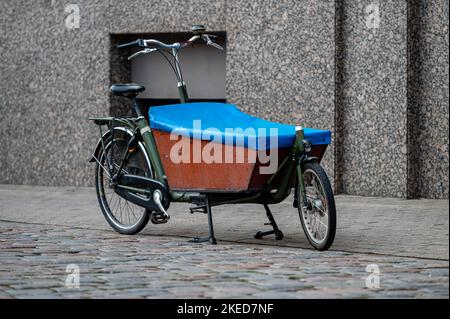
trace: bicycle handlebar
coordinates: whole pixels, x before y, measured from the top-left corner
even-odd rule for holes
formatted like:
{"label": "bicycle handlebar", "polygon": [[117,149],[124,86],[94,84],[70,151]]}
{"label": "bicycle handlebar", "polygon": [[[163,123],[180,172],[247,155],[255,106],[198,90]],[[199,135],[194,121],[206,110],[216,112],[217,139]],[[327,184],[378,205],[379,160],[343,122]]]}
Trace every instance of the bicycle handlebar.
{"label": "bicycle handlebar", "polygon": [[[222,50],[224,49],[212,40],[217,38],[218,35],[206,34],[206,28],[202,25],[195,25],[192,29],[193,36],[185,42],[177,42],[170,44],[165,43],[155,39],[140,39],[127,43],[117,45],[117,49],[137,47],[142,48],[142,50],[136,52],[129,56],[127,60],[131,60],[141,55],[150,53],[155,51],[161,53],[166,59],[171,66],[178,80],[178,85],[184,85],[183,79],[178,58],[178,54],[179,50],[188,46],[201,39],[209,46]],[[174,59],[173,63],[166,56],[164,52],[165,50],[160,49],[171,49],[169,53]],[[149,47],[148,45],[151,45],[155,47]]]}
{"label": "bicycle handlebar", "polygon": [[214,47],[218,49],[223,50],[221,46],[212,41],[211,38],[218,38],[214,35],[204,34],[201,35],[195,35],[186,42],[182,43],[176,42],[171,44],[167,44],[155,39],[148,39],[146,40],[142,39],[138,39],[134,41],[127,43],[117,45],[118,49],[135,47],[148,48],[147,44],[152,44],[158,47],[168,49],[175,49],[177,50],[185,47],[202,38],[206,43],[206,44]]}

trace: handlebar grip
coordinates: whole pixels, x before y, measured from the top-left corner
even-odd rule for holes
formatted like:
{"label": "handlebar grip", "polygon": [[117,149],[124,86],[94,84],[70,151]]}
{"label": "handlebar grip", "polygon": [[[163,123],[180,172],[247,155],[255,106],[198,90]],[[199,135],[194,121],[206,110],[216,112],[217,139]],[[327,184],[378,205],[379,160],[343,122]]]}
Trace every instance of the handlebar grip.
{"label": "handlebar grip", "polygon": [[138,41],[135,41],[131,42],[123,44],[118,44],[117,47],[118,49],[132,47],[136,46],[137,42]]}
{"label": "handlebar grip", "polygon": [[138,39],[134,41],[128,43],[116,45],[118,49],[134,47],[146,47],[145,43],[143,39]]}

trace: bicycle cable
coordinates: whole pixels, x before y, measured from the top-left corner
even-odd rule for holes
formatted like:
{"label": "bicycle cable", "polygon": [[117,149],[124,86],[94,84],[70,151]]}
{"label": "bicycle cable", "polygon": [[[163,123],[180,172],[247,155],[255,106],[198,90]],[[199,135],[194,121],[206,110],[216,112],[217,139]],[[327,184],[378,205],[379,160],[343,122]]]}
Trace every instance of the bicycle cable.
{"label": "bicycle cable", "polygon": [[[164,53],[168,53],[169,54],[175,59],[176,58],[172,54],[162,49],[158,49],[157,52],[163,56],[166,60],[167,62],[171,67],[179,83],[181,80],[177,73],[175,68],[172,63],[169,59]],[[179,64],[178,65],[179,67]],[[181,71],[180,72],[181,74]]]}

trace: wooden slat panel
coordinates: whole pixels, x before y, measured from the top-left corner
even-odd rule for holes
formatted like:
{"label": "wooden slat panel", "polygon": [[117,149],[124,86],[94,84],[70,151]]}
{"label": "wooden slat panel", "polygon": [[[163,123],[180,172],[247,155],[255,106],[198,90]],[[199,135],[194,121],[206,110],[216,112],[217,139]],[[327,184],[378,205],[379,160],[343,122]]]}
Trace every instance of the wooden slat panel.
{"label": "wooden slat panel", "polygon": [[[256,151],[240,147],[219,144],[222,149],[222,163],[205,163],[202,158],[201,163],[194,163],[193,154],[193,140],[190,141],[190,152],[189,163],[175,163],[171,160],[170,155],[172,149],[179,140],[170,140],[170,133],[157,130],[152,130],[162,161],[168,179],[169,187],[174,190],[207,190],[230,191],[244,191],[248,189],[249,182],[255,165],[250,159],[256,157]],[[225,154],[230,154],[231,148],[234,155],[238,152],[244,152],[244,163],[225,163]],[[207,141],[200,141],[201,149],[203,152],[205,146],[210,143]],[[181,157],[184,154],[176,152]]]}

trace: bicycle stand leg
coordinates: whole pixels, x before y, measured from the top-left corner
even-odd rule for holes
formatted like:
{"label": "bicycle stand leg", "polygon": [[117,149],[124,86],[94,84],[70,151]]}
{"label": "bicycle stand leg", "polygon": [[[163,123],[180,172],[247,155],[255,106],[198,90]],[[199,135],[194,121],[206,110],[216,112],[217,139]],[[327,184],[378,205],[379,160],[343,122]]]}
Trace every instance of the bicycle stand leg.
{"label": "bicycle stand leg", "polygon": [[206,195],[204,200],[206,213],[208,217],[208,221],[209,235],[208,237],[196,237],[190,241],[195,243],[208,242],[209,240],[209,243],[214,245],[217,244],[216,237],[215,239],[212,217],[212,213],[211,208],[208,197]]}
{"label": "bicycle stand leg", "polygon": [[268,235],[274,234],[276,240],[281,240],[285,237],[281,231],[278,227],[272,214],[267,204],[263,204],[263,206],[264,206],[269,223],[265,224],[266,225],[271,225],[273,228],[273,230],[262,232],[263,231],[258,231],[254,236],[255,239],[260,239]]}

